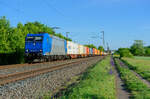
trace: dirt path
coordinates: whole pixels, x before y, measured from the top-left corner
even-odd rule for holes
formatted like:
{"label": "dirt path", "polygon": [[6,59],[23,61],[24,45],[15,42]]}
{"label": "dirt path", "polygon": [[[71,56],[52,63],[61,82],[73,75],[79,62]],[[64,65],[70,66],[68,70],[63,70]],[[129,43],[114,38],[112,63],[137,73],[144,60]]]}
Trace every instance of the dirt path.
{"label": "dirt path", "polygon": [[114,61],[111,57],[111,62],[114,74],[115,74],[116,80],[116,87],[117,91],[116,89],[117,93],[117,98],[120,99],[129,99],[130,95],[128,91],[127,93],[127,90],[125,90],[124,84],[119,75],[119,74],[116,69],[114,62]]}
{"label": "dirt path", "polygon": [[[144,79],[144,78],[134,71],[130,69],[136,76],[146,84],[147,84],[147,85],[150,89],[150,82]],[[124,68],[128,68],[128,66],[120,60],[118,59],[119,62],[121,66],[126,67]]]}

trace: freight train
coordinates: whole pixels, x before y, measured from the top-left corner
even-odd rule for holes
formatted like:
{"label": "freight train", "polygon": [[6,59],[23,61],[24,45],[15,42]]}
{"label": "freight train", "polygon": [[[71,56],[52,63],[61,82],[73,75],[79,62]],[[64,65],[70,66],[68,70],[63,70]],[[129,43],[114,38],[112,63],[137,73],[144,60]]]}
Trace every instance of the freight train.
{"label": "freight train", "polygon": [[101,51],[94,48],[89,48],[83,45],[79,44],[76,43],[71,41],[67,41],[58,37],[51,35],[47,33],[41,33],[39,34],[27,34],[26,38],[25,39],[25,59],[28,63],[32,62],[36,59],[40,60],[41,61],[47,61],[63,59],[67,59],[78,58],[87,57],[91,56],[102,55],[102,53]]}

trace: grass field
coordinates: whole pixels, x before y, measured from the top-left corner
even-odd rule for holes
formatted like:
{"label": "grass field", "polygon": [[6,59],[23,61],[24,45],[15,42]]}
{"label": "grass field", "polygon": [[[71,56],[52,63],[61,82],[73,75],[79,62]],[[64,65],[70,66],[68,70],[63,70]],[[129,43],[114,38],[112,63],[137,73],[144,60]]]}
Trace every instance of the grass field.
{"label": "grass field", "polygon": [[126,86],[126,87],[131,93],[131,98],[134,99],[150,99],[150,88],[148,88],[148,86],[143,82],[142,81],[142,80],[137,77],[132,71],[127,68],[121,67],[118,61],[116,59],[115,63],[116,61],[117,69],[119,70],[121,78],[124,82]]}
{"label": "grass field", "polygon": [[150,57],[138,56],[134,56],[134,59],[145,60],[150,60]]}
{"label": "grass field", "polygon": [[80,83],[72,88],[71,89],[68,93],[65,93],[62,97],[61,95],[60,99],[116,99],[116,95],[115,82],[115,77],[114,75],[109,73],[111,67],[110,64],[110,57],[107,57],[107,58],[98,63],[97,65],[87,71],[87,73],[84,73],[82,77],[81,77],[82,79]]}
{"label": "grass field", "polygon": [[133,69],[134,70],[144,78],[148,80],[149,82],[150,80],[150,57],[135,57],[133,58],[125,58],[121,59],[127,64],[128,64],[129,68]]}

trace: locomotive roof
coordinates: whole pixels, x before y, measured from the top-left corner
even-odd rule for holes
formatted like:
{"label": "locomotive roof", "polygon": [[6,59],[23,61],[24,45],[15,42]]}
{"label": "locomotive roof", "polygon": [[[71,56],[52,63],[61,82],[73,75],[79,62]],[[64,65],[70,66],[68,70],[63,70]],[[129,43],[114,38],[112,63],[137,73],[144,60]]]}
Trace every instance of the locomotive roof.
{"label": "locomotive roof", "polygon": [[38,34],[27,34],[27,36],[42,36],[49,33],[40,33]]}

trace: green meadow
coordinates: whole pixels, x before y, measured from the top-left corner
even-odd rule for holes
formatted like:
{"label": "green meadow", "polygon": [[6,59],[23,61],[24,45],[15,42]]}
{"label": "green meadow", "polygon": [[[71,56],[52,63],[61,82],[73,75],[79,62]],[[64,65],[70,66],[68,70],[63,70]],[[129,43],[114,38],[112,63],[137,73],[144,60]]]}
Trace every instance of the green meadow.
{"label": "green meadow", "polygon": [[123,61],[127,64],[128,64],[129,68],[132,69],[142,76],[143,78],[148,80],[149,82],[150,80],[150,57],[135,57],[133,58],[122,58]]}
{"label": "green meadow", "polygon": [[122,80],[124,81],[126,89],[128,89],[131,94],[131,97],[129,98],[134,99],[150,99],[150,88],[139,78],[128,68],[121,67],[118,61],[116,59],[115,61],[116,65],[119,72]]}

